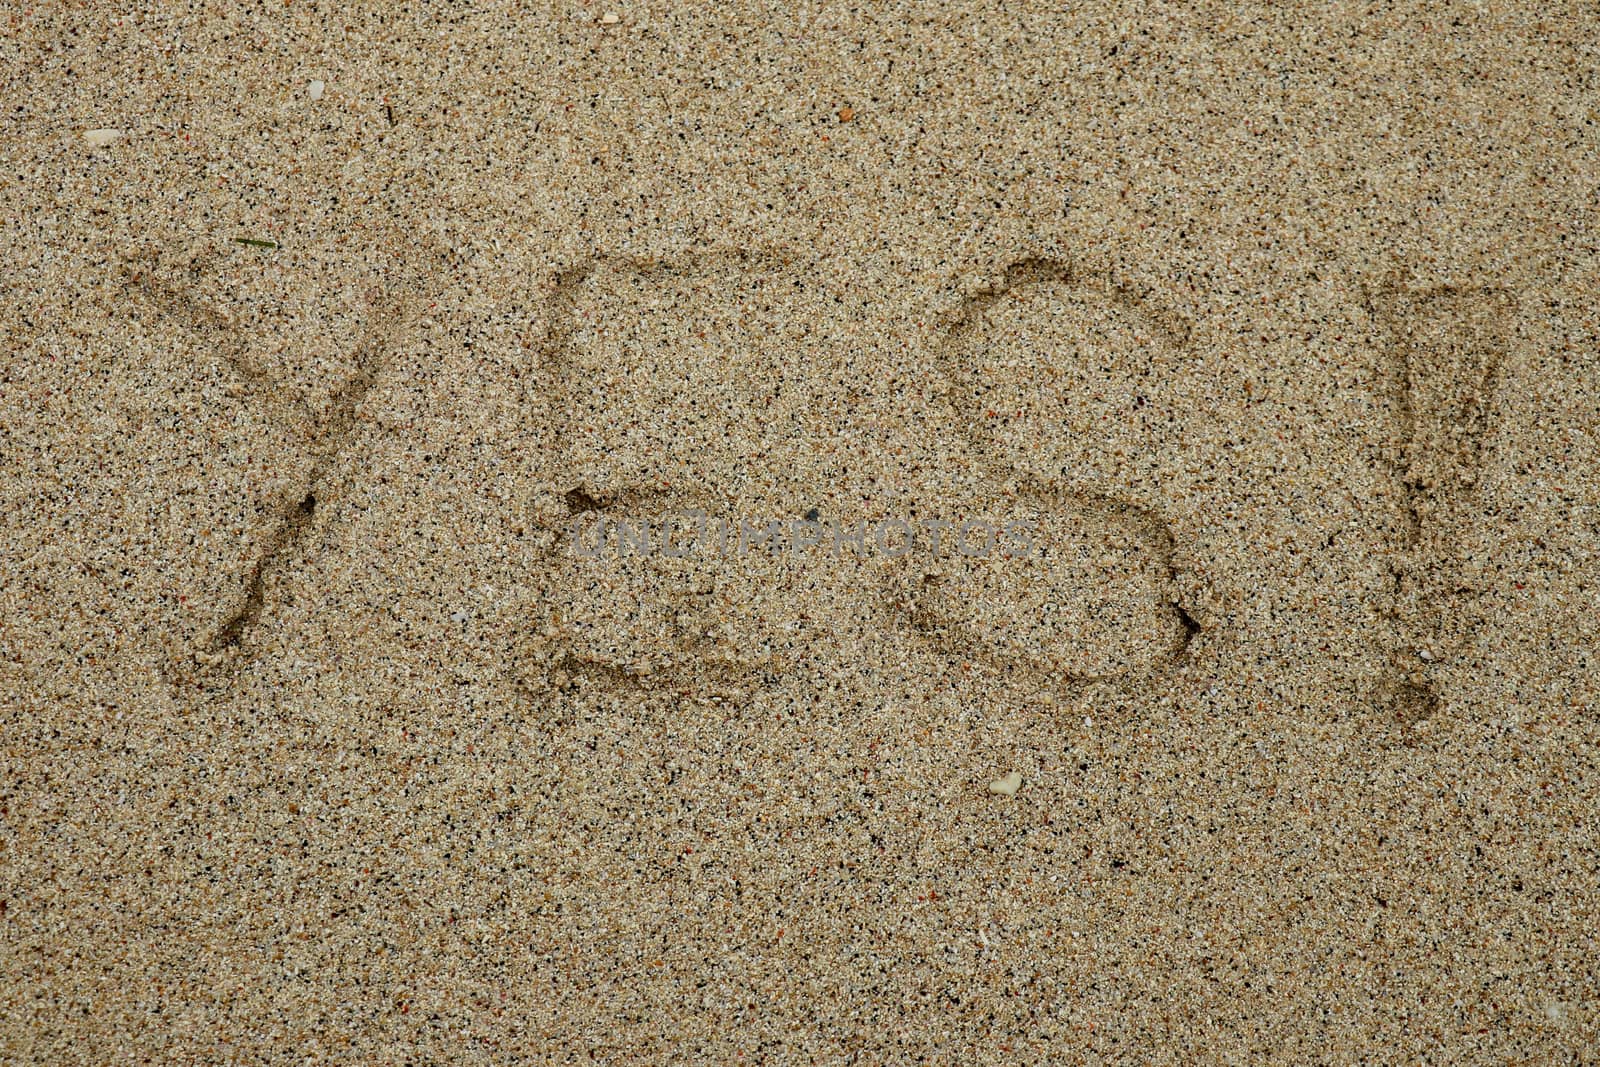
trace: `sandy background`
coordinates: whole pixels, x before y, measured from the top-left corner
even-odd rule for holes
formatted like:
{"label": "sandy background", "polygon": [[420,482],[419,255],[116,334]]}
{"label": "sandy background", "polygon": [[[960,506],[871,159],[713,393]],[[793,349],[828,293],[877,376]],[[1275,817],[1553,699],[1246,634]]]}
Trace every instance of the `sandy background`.
{"label": "sandy background", "polygon": [[[475,13],[301,4],[13,8],[0,25],[0,326],[0,1058],[8,1062],[1588,1062],[1600,1037],[1596,780],[1600,411],[1600,47],[1593,6],[1210,7],[501,5]],[[690,505],[724,516],[863,520],[1034,515],[1054,551],[1035,561],[819,556],[579,560],[564,537],[574,512],[637,521]]]}

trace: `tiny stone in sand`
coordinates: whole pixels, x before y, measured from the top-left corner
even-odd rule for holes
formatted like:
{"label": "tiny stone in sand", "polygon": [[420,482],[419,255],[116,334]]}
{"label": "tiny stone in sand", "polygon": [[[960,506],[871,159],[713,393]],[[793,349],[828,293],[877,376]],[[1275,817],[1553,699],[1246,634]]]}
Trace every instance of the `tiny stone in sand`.
{"label": "tiny stone in sand", "polygon": [[988,788],[991,793],[998,795],[1013,796],[1019,789],[1022,783],[1022,777],[1019,772],[1013,771],[1004,777],[990,783]]}

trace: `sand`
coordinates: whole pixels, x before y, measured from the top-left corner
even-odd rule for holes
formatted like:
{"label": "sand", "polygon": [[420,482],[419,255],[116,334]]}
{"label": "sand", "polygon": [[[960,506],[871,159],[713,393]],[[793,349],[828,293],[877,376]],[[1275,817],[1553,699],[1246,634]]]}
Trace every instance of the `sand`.
{"label": "sand", "polygon": [[1600,644],[1599,19],[1584,5],[1325,7],[499,5],[476,13],[296,3],[272,7],[16,8],[1,39],[4,374],[0,374],[0,1061],[19,1063],[557,1063],[1591,1062],[1600,1043],[1597,654]]}

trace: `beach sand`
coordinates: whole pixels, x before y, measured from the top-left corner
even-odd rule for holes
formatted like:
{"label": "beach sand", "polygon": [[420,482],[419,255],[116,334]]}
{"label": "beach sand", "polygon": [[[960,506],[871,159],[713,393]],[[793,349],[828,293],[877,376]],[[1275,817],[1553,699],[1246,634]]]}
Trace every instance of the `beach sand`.
{"label": "beach sand", "polygon": [[1600,309],[1600,19],[1585,5],[1205,6],[505,4],[477,12],[294,3],[269,8],[39,5],[4,27],[0,424],[0,1060],[17,1063],[561,1063],[1590,1062],[1599,1043]]}

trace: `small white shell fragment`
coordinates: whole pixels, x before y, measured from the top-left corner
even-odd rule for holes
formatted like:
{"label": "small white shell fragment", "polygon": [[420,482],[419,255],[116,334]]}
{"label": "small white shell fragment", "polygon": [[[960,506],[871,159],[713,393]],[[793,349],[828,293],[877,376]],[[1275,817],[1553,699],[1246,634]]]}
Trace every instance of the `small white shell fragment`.
{"label": "small white shell fragment", "polygon": [[620,16],[613,12],[608,12],[601,17],[600,22],[604,25],[617,25],[620,21]]}
{"label": "small white shell fragment", "polygon": [[317,101],[321,99],[325,90],[325,82],[319,79],[310,81],[308,87],[308,91],[311,101]]}
{"label": "small white shell fragment", "polygon": [[990,783],[988,788],[991,793],[998,795],[1013,796],[1019,789],[1023,780],[1020,772],[1012,771],[1004,777]]}
{"label": "small white shell fragment", "polygon": [[89,147],[97,149],[106,147],[121,139],[124,135],[124,130],[112,128],[100,128],[85,131],[83,136]]}

